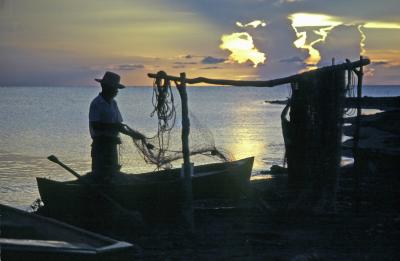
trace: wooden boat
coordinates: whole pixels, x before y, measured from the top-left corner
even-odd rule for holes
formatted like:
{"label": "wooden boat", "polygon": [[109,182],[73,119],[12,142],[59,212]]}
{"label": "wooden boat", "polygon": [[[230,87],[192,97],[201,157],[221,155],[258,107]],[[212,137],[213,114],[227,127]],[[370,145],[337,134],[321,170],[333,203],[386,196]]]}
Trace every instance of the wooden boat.
{"label": "wooden boat", "polygon": [[[139,174],[126,175],[116,175],[110,184],[104,185],[94,185],[96,189],[102,191],[124,207],[128,209],[140,211],[147,218],[154,216],[174,216],[179,210],[181,202],[181,188],[180,175],[181,169],[172,169]],[[193,194],[193,199],[226,198],[237,198],[245,194],[249,184],[254,157],[250,157],[236,161],[195,166],[192,180]],[[101,208],[108,203],[101,202],[101,198],[88,187],[77,180],[62,182],[41,178],[37,178],[38,187],[41,198],[45,205],[50,216],[64,217],[67,214],[76,214],[85,216],[98,216],[98,212],[108,212]],[[82,178],[89,178],[89,174]]]}
{"label": "wooden boat", "polygon": [[59,261],[64,260],[127,260],[129,255],[131,259],[135,251],[134,246],[130,243],[119,241],[97,234],[48,218],[37,215],[8,206],[0,204],[0,226],[1,230],[0,239],[0,260],[55,260]]}

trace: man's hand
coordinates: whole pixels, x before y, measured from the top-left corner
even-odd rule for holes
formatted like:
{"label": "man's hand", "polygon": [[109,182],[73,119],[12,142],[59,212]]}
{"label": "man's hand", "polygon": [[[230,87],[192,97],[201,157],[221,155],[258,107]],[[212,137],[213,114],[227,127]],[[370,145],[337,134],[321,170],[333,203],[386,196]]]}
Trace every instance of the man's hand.
{"label": "man's hand", "polygon": [[153,144],[149,143],[146,143],[146,145],[147,149],[151,150],[155,148]]}
{"label": "man's hand", "polygon": [[121,123],[120,128],[120,132],[121,132],[131,137],[136,140],[142,140],[143,144],[144,143],[148,150],[151,150],[155,148],[155,147],[153,144],[149,143],[146,142],[146,137],[142,134],[139,132],[134,130],[127,125]]}
{"label": "man's hand", "polygon": [[140,140],[144,140],[147,138],[144,135],[139,132],[134,130],[127,125],[121,123],[121,125],[120,132],[121,132],[133,138],[133,139]]}

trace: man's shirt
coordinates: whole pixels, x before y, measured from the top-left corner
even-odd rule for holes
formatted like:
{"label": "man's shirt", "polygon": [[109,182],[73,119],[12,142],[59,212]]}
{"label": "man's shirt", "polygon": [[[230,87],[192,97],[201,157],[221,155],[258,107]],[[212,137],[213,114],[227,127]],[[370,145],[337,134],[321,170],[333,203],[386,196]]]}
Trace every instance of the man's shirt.
{"label": "man's shirt", "polygon": [[[121,123],[123,120],[116,101],[112,98],[111,103],[108,103],[100,94],[91,102],[89,112],[89,122],[112,123]],[[112,137],[118,137],[118,130],[102,130],[94,129],[89,123],[90,134],[92,138],[97,137],[103,136]]]}

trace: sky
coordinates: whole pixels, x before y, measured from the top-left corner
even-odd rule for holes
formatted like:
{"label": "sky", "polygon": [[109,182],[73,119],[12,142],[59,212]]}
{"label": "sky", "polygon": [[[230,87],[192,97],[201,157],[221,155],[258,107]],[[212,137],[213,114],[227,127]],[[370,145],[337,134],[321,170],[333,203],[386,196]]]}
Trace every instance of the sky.
{"label": "sky", "polygon": [[364,83],[369,84],[400,84],[400,0],[227,0],[65,0],[0,0],[0,86],[86,86],[97,85],[93,78],[101,78],[105,71],[113,71],[121,75],[123,84],[130,86],[151,86],[153,81],[146,74],[164,70],[169,74],[178,76],[180,72],[185,72],[188,78],[202,77],[242,80],[268,80],[286,76],[332,64],[333,57],[336,64],[344,62],[346,58],[355,61],[361,56],[370,58],[373,63],[365,68]]}

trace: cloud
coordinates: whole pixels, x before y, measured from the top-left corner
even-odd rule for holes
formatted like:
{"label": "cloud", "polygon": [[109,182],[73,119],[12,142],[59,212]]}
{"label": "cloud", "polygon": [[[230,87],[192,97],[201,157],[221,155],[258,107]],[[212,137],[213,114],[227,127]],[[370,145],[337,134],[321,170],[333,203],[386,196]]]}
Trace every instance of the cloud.
{"label": "cloud", "polygon": [[245,28],[251,26],[254,28],[257,28],[259,26],[265,27],[267,24],[267,22],[262,20],[255,20],[253,21],[243,25],[241,22],[236,22],[236,24],[238,27]]}
{"label": "cloud", "polygon": [[220,46],[221,49],[230,51],[229,60],[232,61],[238,62],[239,64],[244,63],[248,61],[252,61],[254,69],[259,64],[265,63],[266,57],[265,53],[261,52],[255,47],[252,36],[246,32],[240,32],[238,33],[233,33],[229,35],[223,35],[221,38],[222,43]]}
{"label": "cloud", "polygon": [[367,22],[362,26],[365,28],[382,29],[400,29],[400,23],[393,23],[381,21],[369,21],[371,22]]}
{"label": "cloud", "polygon": [[303,65],[303,59],[297,56],[295,56],[293,57],[279,60],[279,62],[284,63],[302,63]]}
{"label": "cloud", "polygon": [[395,61],[381,60],[382,61],[377,60],[376,61],[372,61],[371,65],[374,66],[382,66],[386,68],[400,68],[400,63]]}
{"label": "cloud", "polygon": [[186,68],[186,66],[182,64],[183,65],[176,65],[172,66],[172,68],[177,69]]}
{"label": "cloud", "polygon": [[144,65],[142,64],[112,64],[114,65],[110,65],[105,69],[109,70],[126,71],[132,71],[140,69],[144,69]]}
{"label": "cloud", "polygon": [[132,70],[143,69],[144,67],[144,65],[140,64],[123,64],[119,65],[111,66],[111,69],[118,70],[125,70],[127,71]]}
{"label": "cloud", "polygon": [[[308,51],[309,55],[304,61],[307,66],[306,70],[316,69],[318,67],[316,65],[320,62],[321,58],[320,51],[314,47],[316,44],[324,42],[331,30],[339,25],[344,23],[335,17],[329,15],[316,13],[294,13],[290,15],[289,14],[288,19],[291,20],[291,25],[296,34],[297,38],[293,43],[295,47],[300,49],[304,49]],[[307,41],[307,28],[313,32],[317,39],[313,41]]]}
{"label": "cloud", "polygon": [[178,69],[182,68],[186,68],[186,65],[195,65],[198,63],[196,62],[174,62],[172,68]]}
{"label": "cloud", "polygon": [[174,62],[174,64],[179,65],[193,65],[198,63],[195,62]]}
{"label": "cloud", "polygon": [[378,65],[376,66],[382,65],[386,65],[390,63],[387,61],[376,61],[371,63],[373,64],[371,65]]}
{"label": "cloud", "polygon": [[210,67],[207,67],[199,68],[203,70],[208,70],[221,69],[221,67],[215,66],[208,66]]}
{"label": "cloud", "polygon": [[217,58],[209,56],[208,56],[201,60],[202,65],[203,64],[215,64],[222,63],[226,60],[222,58]]}
{"label": "cloud", "polygon": [[306,0],[279,0],[273,4],[275,5],[275,6],[287,4],[291,4],[297,2],[302,2]]}
{"label": "cloud", "polygon": [[368,51],[368,56],[372,62],[372,64],[370,65],[377,67],[390,68],[394,69],[395,68],[400,68],[400,50],[395,50],[391,49],[387,50],[376,50],[372,49]]}

